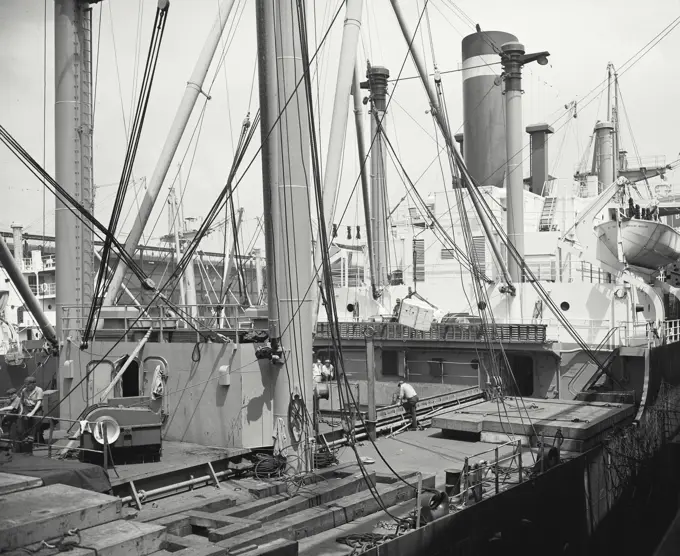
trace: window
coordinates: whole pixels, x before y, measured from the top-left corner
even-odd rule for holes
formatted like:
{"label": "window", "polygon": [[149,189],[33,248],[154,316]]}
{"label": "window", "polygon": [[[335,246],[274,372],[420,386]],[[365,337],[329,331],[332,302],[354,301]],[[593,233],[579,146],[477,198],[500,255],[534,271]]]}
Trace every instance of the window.
{"label": "window", "polygon": [[425,281],[424,246],[424,239],[413,239],[413,258],[414,280],[416,282],[420,282]]}
{"label": "window", "polygon": [[442,378],[444,375],[444,358],[434,358],[428,361],[430,371],[430,375],[435,378]]}
{"label": "window", "polygon": [[398,367],[399,365],[398,360],[399,352],[395,351],[386,351],[388,350],[382,352],[382,374],[387,375],[398,376]]}

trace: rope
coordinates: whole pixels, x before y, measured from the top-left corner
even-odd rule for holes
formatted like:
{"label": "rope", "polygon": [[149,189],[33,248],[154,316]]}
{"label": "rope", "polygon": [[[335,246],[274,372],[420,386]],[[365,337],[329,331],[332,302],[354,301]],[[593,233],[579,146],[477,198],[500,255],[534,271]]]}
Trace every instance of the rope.
{"label": "rope", "polygon": [[362,554],[370,549],[385,543],[398,537],[398,528],[396,534],[388,534],[368,533],[354,534],[337,538],[336,542],[346,545],[352,549],[351,556]]}
{"label": "rope", "polygon": [[108,279],[107,270],[111,254],[112,238],[118,226],[134,165],[148,106],[163,37],[169,4],[162,7],[158,6],[152,33],[137,106],[129,136],[127,150],[116,196],[114,203],[108,228],[109,234],[106,238],[101,254],[100,265],[92,302],[83,333],[82,342],[86,345],[90,337],[95,321],[98,320],[98,309],[100,305],[100,300],[104,293]]}

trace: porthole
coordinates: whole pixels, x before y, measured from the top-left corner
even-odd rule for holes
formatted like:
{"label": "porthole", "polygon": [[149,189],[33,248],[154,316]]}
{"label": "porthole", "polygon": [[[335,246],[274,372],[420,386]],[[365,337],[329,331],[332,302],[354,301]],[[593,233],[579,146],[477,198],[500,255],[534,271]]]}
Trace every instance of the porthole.
{"label": "porthole", "polygon": [[567,311],[570,309],[570,305],[568,302],[564,301],[560,304],[561,311]]}

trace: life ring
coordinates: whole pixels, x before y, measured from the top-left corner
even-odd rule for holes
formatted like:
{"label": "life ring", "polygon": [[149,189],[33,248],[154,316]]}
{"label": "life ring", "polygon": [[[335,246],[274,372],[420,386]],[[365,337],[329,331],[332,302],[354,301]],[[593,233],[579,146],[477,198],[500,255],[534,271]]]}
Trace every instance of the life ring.
{"label": "life ring", "polygon": [[42,283],[40,286],[40,291],[45,294],[48,290],[48,284],[46,283]]}

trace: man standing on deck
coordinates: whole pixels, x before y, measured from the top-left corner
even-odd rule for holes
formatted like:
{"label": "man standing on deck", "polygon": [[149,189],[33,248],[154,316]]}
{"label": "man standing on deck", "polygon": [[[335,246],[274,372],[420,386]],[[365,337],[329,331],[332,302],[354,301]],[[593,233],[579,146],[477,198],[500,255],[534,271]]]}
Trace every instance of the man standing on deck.
{"label": "man standing on deck", "polygon": [[411,385],[400,380],[398,384],[399,390],[399,400],[402,404],[405,410],[410,413],[412,422],[411,427],[412,430],[417,430],[417,421],[416,406],[419,399],[415,390]]}

